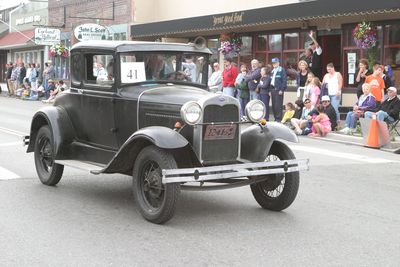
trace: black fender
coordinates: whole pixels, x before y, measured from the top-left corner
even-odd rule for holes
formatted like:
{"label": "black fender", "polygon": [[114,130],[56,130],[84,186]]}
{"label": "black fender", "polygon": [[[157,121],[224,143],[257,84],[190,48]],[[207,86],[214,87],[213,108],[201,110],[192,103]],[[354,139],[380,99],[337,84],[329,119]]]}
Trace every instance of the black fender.
{"label": "black fender", "polygon": [[54,144],[54,154],[56,159],[59,158],[59,154],[62,153],[62,148],[66,145],[71,143],[75,138],[75,131],[68,115],[68,114],[64,108],[57,106],[51,106],[42,108],[36,112],[32,119],[30,131],[29,144],[26,152],[33,152],[34,150],[37,133],[42,126],[47,125],[50,127],[52,133]]}
{"label": "black fender", "polygon": [[284,125],[280,123],[274,122],[268,122],[265,126],[257,124],[251,126],[245,129],[241,133],[241,153],[240,155],[241,159],[246,160],[253,162],[257,162],[265,160],[271,147],[273,143],[276,139],[282,139],[288,141],[298,143],[298,138],[289,128]]}
{"label": "black fender", "polygon": [[143,148],[149,145],[154,145],[163,149],[174,150],[186,147],[189,143],[180,133],[166,127],[156,126],[150,126],[139,130],[134,133],[128,138],[105,168],[99,172],[102,173],[116,173],[114,172],[124,173],[129,175],[132,174],[132,168],[138,154]]}

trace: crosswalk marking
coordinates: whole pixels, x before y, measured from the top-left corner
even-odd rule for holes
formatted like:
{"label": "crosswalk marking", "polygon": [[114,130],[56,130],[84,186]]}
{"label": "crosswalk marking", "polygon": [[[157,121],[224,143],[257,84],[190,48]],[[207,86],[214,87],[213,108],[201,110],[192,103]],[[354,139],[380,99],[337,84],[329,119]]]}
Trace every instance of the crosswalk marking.
{"label": "crosswalk marking", "polygon": [[400,162],[400,161],[393,160],[380,158],[364,156],[365,155],[356,154],[341,152],[336,152],[331,150],[298,145],[289,146],[294,150],[297,151],[307,152],[320,155],[325,155],[331,157],[342,158],[351,160],[355,161],[371,163],[387,163]]}
{"label": "crosswalk marking", "polygon": [[0,147],[17,146],[19,146],[17,145],[22,146],[23,144],[23,142],[21,141],[17,142],[13,142],[5,143],[0,144]]}
{"label": "crosswalk marking", "polygon": [[14,173],[8,170],[7,169],[0,166],[0,180],[8,180],[21,178],[21,177]]}

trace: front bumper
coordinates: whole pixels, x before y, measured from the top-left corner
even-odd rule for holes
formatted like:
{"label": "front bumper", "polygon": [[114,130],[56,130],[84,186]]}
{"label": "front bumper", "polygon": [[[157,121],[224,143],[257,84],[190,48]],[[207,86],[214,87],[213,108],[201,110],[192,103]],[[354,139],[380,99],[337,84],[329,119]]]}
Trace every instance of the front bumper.
{"label": "front bumper", "polygon": [[272,174],[277,174],[295,172],[301,171],[309,169],[309,159],[293,159],[291,160],[287,160],[267,162],[244,163],[206,167],[191,168],[173,169],[162,169],[162,184],[172,183],[195,182],[218,180],[231,178],[248,177]]}

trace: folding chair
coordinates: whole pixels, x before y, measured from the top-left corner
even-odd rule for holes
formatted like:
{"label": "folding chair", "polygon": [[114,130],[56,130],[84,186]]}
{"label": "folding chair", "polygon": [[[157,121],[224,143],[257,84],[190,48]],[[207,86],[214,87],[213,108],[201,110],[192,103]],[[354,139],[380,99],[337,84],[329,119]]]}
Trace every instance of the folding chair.
{"label": "folding chair", "polygon": [[392,123],[388,123],[389,131],[390,132],[395,131],[397,134],[398,135],[400,136],[400,133],[398,129],[396,128],[400,121],[400,119],[396,120],[396,121]]}

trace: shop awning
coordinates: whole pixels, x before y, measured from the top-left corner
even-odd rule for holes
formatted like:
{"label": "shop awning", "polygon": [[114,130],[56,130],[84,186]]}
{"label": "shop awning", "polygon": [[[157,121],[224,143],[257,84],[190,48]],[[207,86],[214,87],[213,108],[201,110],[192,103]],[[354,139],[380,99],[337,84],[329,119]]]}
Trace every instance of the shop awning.
{"label": "shop awning", "polygon": [[400,10],[399,0],[387,0],[383,1],[369,0],[358,1],[352,0],[315,0],[313,1],[302,1],[298,3],[240,11],[181,19],[142,24],[131,25],[131,34],[133,38],[169,36],[180,34],[219,31],[227,31],[239,29],[243,30],[250,27],[277,23],[319,19],[341,16],[348,17],[348,16],[399,12]]}
{"label": "shop awning", "polygon": [[19,32],[10,32],[0,39],[0,50],[11,49],[27,47],[34,45],[35,45],[34,40],[34,29],[29,29],[31,30],[27,30]]}

